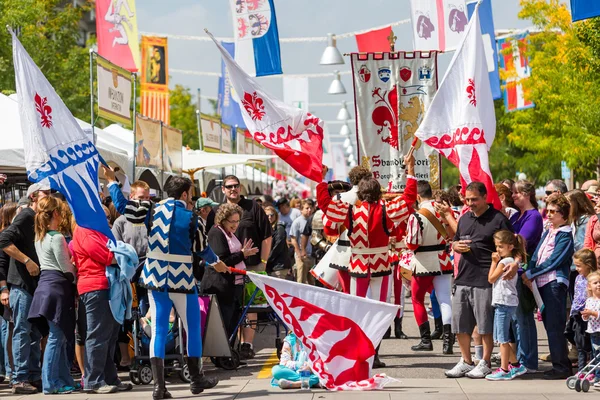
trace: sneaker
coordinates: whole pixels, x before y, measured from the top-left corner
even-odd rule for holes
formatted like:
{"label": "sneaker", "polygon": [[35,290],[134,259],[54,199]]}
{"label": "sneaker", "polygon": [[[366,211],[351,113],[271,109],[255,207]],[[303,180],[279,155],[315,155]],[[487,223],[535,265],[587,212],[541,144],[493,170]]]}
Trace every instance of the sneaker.
{"label": "sneaker", "polygon": [[512,371],[505,371],[501,368],[499,368],[495,371],[485,376],[486,381],[487,380],[494,381],[501,381],[512,380],[515,376],[510,372]]}
{"label": "sneaker", "polygon": [[240,357],[243,359],[250,359],[254,358],[255,354],[255,353],[252,347],[249,343],[242,343],[240,351]]}
{"label": "sneaker", "polygon": [[526,374],[534,374],[540,372],[539,370],[531,368],[526,368]]}
{"label": "sneaker", "polygon": [[475,368],[475,364],[468,364],[461,358],[460,360],[451,370],[445,371],[445,375],[449,378],[459,378],[464,376]]}
{"label": "sneaker", "polygon": [[19,382],[12,385],[12,393],[15,394],[25,394],[25,395],[38,393],[38,391],[36,387],[32,385],[28,382]]}
{"label": "sneaker", "polygon": [[509,366],[509,370],[513,378],[526,374],[528,371],[521,363],[518,367],[511,364]]}
{"label": "sneaker", "polygon": [[496,353],[491,355],[491,363],[498,364],[502,363],[501,362],[501,358],[500,353]]}
{"label": "sneaker", "polygon": [[487,375],[492,373],[492,371],[485,360],[480,360],[476,367],[474,368],[469,372],[464,375],[466,376],[473,379],[480,379],[486,377]]}
{"label": "sneaker", "polygon": [[118,387],[113,385],[105,385],[98,388],[92,390],[91,392],[97,394],[108,394],[115,393],[118,391]]}
{"label": "sneaker", "polygon": [[116,384],[117,389],[119,392],[123,392],[132,390],[133,386],[131,383],[126,383],[120,382],[117,386]]}

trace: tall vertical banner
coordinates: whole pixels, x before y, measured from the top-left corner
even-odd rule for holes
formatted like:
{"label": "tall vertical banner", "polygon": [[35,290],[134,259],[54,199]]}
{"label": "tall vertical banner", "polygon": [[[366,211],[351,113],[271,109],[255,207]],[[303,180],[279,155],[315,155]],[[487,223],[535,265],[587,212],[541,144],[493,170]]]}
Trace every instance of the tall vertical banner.
{"label": "tall vertical banner", "polygon": [[[351,53],[356,113],[356,125],[359,163],[372,171],[374,176],[388,192],[400,192],[404,190],[406,179],[402,158],[409,150],[416,131],[437,90],[437,52],[400,52],[396,53]],[[439,156],[432,153],[428,147],[418,142],[415,154],[415,173],[418,180],[429,180],[434,188],[438,188],[440,184]]]}
{"label": "tall vertical banner", "polygon": [[203,142],[203,150],[209,152],[219,153],[221,149],[220,146],[221,128],[221,124],[217,118],[202,114],[200,122],[201,131]]}
{"label": "tall vertical banner", "polygon": [[468,23],[466,4],[464,0],[411,0],[412,18],[414,46],[414,50],[433,50],[448,51],[455,50],[460,41]]}
{"label": "tall vertical banner", "polygon": [[[231,82],[229,74],[224,61],[222,61],[221,70],[221,76],[219,80],[218,105],[218,112],[221,117],[222,122],[229,125],[234,126],[236,125],[241,128],[245,128],[246,126],[242,116],[239,102],[239,98],[235,92]],[[231,42],[221,42],[222,45],[232,57],[235,57],[235,44]]]}
{"label": "tall vertical banner", "polygon": [[287,77],[283,76],[283,99],[286,104],[299,108],[307,112],[309,111],[309,81],[307,77]]}
{"label": "tall vertical banner", "polygon": [[600,1],[596,0],[570,0],[572,17],[573,22],[586,19],[595,17],[600,16]]}
{"label": "tall vertical banner", "polygon": [[135,163],[136,167],[149,168],[160,170],[163,166],[161,139],[161,125],[160,121],[154,120],[136,113],[135,146]]}
{"label": "tall vertical banner", "polygon": [[162,121],[166,124],[170,124],[169,101],[168,70],[168,53],[167,38],[142,36],[142,60],[141,83],[141,106],[142,114],[148,117]]}
{"label": "tall vertical banner", "polygon": [[140,55],[136,14],[135,0],[96,0],[96,24],[97,34],[98,54],[113,63],[129,71],[134,72],[138,71],[140,64]]}
{"label": "tall vertical banner", "polygon": [[534,107],[534,103],[530,100],[528,94],[523,85],[531,75],[531,69],[528,58],[524,54],[528,45],[528,33],[524,33],[515,36],[498,39],[498,47],[500,54],[500,66],[505,72],[506,78],[503,82],[504,88],[503,92],[505,103],[505,109],[508,112]]}
{"label": "tall vertical banner", "polygon": [[97,57],[97,75],[98,97],[98,104],[99,116],[115,122],[123,124],[127,129],[132,126],[131,104],[132,96],[132,74],[128,71],[115,65],[102,57]]}
{"label": "tall vertical banner", "polygon": [[182,168],[182,150],[183,140],[182,131],[178,129],[169,126],[163,125],[162,129],[163,157],[163,168],[165,172],[176,174],[181,174]]}
{"label": "tall vertical banner", "polygon": [[234,59],[247,74],[257,77],[282,73],[279,39],[275,9],[273,0],[229,0],[232,9],[235,44],[235,54]]}
{"label": "tall vertical banner", "polygon": [[333,171],[333,175],[336,180],[341,180],[345,181],[348,175],[346,160],[342,146],[338,144],[339,145],[332,146],[331,150],[332,154]]}
{"label": "tall vertical banner", "polygon": [[221,132],[222,142],[221,151],[222,153],[231,154],[233,149],[232,148],[232,127],[228,125],[222,123],[221,128]]}
{"label": "tall vertical banner", "polygon": [[[498,68],[498,56],[496,44],[496,40],[491,1],[492,0],[483,0],[479,8],[479,16],[481,29],[489,75],[490,83],[492,94],[494,100],[502,98],[502,93],[500,85],[500,80]],[[471,0],[467,5],[469,14],[469,18],[471,18],[478,0],[476,1]]]}
{"label": "tall vertical banner", "polygon": [[246,151],[245,145],[246,141],[245,129],[239,128],[237,128],[236,135],[236,153],[239,154],[249,154]]}

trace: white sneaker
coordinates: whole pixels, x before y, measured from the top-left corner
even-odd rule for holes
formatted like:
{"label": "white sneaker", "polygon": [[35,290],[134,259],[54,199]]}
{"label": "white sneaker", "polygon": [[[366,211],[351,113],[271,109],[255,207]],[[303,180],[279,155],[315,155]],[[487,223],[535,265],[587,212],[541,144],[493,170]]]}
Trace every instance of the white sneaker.
{"label": "white sneaker", "polygon": [[463,377],[468,373],[472,371],[475,367],[474,365],[468,364],[461,358],[460,360],[451,370],[445,371],[445,375],[449,378],[458,378]]}
{"label": "white sneaker", "polygon": [[492,371],[485,360],[480,360],[476,367],[471,370],[471,371],[466,373],[465,375],[470,378],[476,379],[480,379],[485,378],[488,374],[492,373]]}

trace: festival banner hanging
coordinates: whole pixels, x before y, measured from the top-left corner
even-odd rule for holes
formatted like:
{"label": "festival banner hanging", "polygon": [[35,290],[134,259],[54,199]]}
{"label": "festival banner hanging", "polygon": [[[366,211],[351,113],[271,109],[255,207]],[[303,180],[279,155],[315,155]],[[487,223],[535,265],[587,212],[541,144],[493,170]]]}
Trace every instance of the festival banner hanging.
{"label": "festival banner hanging", "polygon": [[132,74],[128,71],[115,65],[102,57],[98,56],[97,59],[98,112],[99,116],[114,122],[120,123],[125,127],[129,129],[132,125],[131,107],[132,91]]}
{"label": "festival banner hanging", "polygon": [[140,55],[136,14],[135,0],[96,0],[96,28],[97,36],[98,54],[113,63],[129,71],[134,72],[138,71],[140,64]]}
{"label": "festival banner hanging", "polygon": [[136,167],[146,168],[150,168],[159,170],[163,168],[163,163],[161,143],[161,122],[136,113],[135,145]]}
{"label": "festival banner hanging", "polygon": [[[356,114],[356,126],[358,149],[358,160],[360,164],[370,169],[383,188],[390,192],[400,192],[404,190],[406,179],[403,158],[409,151],[416,131],[437,90],[437,52],[405,52],[389,53],[351,53]],[[439,188],[440,182],[439,156],[418,142],[415,153],[415,173],[418,180],[429,180],[433,188]]]}
{"label": "festival banner hanging", "polygon": [[431,50],[448,51],[455,50],[462,37],[468,22],[466,5],[464,0],[411,0],[412,18],[414,45],[414,50]]}
{"label": "festival banner hanging", "polygon": [[168,53],[167,38],[142,36],[142,60],[141,83],[141,106],[142,114],[150,118],[162,121],[168,125],[170,121],[168,76]]}
{"label": "festival banner hanging", "polygon": [[248,75],[257,77],[282,73],[278,30],[275,9],[273,0],[229,0],[233,18],[235,45],[235,60]]}
{"label": "festival banner hanging", "polygon": [[[218,106],[219,114],[223,123],[242,128],[246,128],[245,123],[242,117],[239,100],[230,81],[230,77],[224,61],[222,61],[221,72],[221,76],[219,79]],[[233,58],[235,55],[235,44],[230,42],[220,42]]]}
{"label": "festival banner hanging", "polygon": [[110,229],[99,197],[98,170],[100,162],[106,165],[90,138],[86,135],[62,100],[23,47],[14,32],[10,31],[12,37],[13,59],[23,142],[24,159],[28,179],[32,182],[41,184],[58,191],[65,196],[79,226],[100,232],[114,241],[114,236]]}
{"label": "festival banner hanging", "polygon": [[182,150],[183,140],[182,131],[178,129],[169,126],[163,125],[162,129],[163,143],[163,153],[164,171],[175,174],[181,174],[182,166]]}
{"label": "festival banner hanging", "polygon": [[506,112],[508,112],[530,108],[535,106],[533,102],[529,99],[529,95],[524,86],[531,75],[531,70],[528,57],[524,55],[528,45],[528,33],[498,39],[498,48],[500,52],[500,66],[504,71],[505,79],[503,79],[503,92]]}
{"label": "festival banner hanging", "polygon": [[389,38],[392,32],[391,26],[382,28],[355,35],[356,40],[359,53],[374,52],[386,52],[390,51],[390,42]]}
{"label": "festival banner hanging", "polygon": [[221,125],[218,119],[214,117],[208,115],[202,114],[200,122],[201,131],[203,142],[203,151],[210,152],[219,153],[221,150],[220,142],[221,132]]}
{"label": "festival banner hanging", "polygon": [[[266,147],[275,151],[278,156],[290,165],[299,173],[315,181],[321,181],[322,161],[323,121],[316,117],[302,110],[288,105],[272,97],[233,60],[229,54],[207,30],[208,35],[219,49],[226,64],[231,78],[231,83],[242,100],[243,109],[242,114],[247,127],[256,141]],[[236,52],[240,49],[236,45]]]}
{"label": "festival banner hanging", "polygon": [[499,198],[494,186],[489,166],[488,153],[494,141],[496,128],[495,110],[489,82],[489,77],[479,22],[478,8],[477,6],[466,30],[465,36],[456,51],[438,91],[415,135],[427,144],[442,154],[459,169],[463,191],[469,183],[476,181],[484,183],[487,189],[487,202],[493,204],[496,209],[502,209]]}
{"label": "festival banner hanging", "polygon": [[222,153],[231,154],[232,152],[232,127],[228,125],[224,124],[221,124],[221,132],[222,142],[221,151]]}

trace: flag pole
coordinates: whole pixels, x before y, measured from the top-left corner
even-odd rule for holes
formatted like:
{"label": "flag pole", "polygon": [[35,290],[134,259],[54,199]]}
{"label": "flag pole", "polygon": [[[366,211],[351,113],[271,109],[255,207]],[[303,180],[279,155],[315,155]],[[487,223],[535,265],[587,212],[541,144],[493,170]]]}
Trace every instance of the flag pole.
{"label": "flag pole", "polygon": [[133,169],[132,173],[134,182],[136,179],[136,140],[137,118],[137,78],[137,73],[132,73],[133,79],[133,122],[132,126],[133,130]]}
{"label": "flag pole", "polygon": [[93,79],[93,56],[94,52],[91,47],[89,50],[89,58],[90,64],[89,62],[90,82],[90,105],[91,121],[90,121],[92,133],[93,143],[95,147],[96,144],[96,138],[94,126],[94,102]]}

